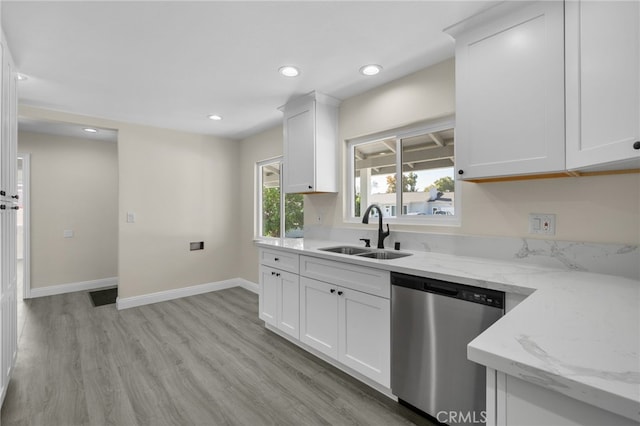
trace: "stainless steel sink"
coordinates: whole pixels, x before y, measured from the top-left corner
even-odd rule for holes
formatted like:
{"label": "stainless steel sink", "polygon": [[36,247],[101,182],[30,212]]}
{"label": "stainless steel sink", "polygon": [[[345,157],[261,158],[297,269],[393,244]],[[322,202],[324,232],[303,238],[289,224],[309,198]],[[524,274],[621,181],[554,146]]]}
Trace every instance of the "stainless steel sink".
{"label": "stainless steel sink", "polygon": [[390,251],[375,251],[367,253],[359,254],[360,257],[364,257],[378,259],[384,259],[388,260],[400,258],[412,255],[411,253],[398,252]]}
{"label": "stainless steel sink", "polygon": [[342,254],[378,259],[383,259],[390,260],[410,256],[411,253],[377,250],[372,248],[368,248],[349,246],[338,246],[334,247],[319,248],[319,250]]}
{"label": "stainless steel sink", "polygon": [[319,250],[331,252],[336,253],[351,255],[355,255],[371,253],[372,251],[371,249],[361,248],[362,247],[344,246],[337,246],[335,247],[320,248]]}

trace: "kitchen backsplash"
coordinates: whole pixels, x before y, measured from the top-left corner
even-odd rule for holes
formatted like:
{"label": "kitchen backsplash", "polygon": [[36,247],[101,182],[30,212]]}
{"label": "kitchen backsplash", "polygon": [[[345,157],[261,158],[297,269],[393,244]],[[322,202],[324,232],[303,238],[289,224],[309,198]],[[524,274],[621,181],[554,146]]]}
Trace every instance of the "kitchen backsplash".
{"label": "kitchen backsplash", "polygon": [[[395,242],[399,242],[402,249],[515,261],[535,265],[620,276],[640,280],[640,248],[636,245],[611,244],[503,237],[416,233],[392,230],[390,235],[385,241],[385,248],[393,248]],[[305,226],[304,237],[310,239],[328,240],[356,245],[363,244],[359,238],[370,238],[374,248],[377,241],[377,230],[344,228],[330,228],[312,225]]]}

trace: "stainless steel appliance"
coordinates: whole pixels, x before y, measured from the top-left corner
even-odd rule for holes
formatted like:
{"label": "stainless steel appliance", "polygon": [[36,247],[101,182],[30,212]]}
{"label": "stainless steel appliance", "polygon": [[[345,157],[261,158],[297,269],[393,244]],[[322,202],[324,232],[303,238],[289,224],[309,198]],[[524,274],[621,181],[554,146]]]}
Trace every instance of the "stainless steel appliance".
{"label": "stainless steel appliance", "polygon": [[475,424],[484,423],[486,404],[486,383],[485,368],[467,359],[467,344],[501,317],[504,311],[504,292],[398,273],[391,273],[392,293],[392,308],[391,389],[401,402],[417,408],[440,422],[450,424]]}

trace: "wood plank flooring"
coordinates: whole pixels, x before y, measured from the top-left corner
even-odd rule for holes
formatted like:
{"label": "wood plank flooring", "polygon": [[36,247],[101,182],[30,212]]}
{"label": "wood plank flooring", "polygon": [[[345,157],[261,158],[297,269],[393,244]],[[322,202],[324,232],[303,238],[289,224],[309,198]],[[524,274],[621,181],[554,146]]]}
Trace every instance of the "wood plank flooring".
{"label": "wood plank flooring", "polygon": [[430,425],[426,420],[264,328],[257,314],[257,296],[240,287],[192,297],[119,311],[112,305],[93,308],[88,293],[73,293],[24,301],[24,323],[19,341],[18,361],[1,413],[1,425],[37,425],[56,426],[79,425],[369,425]]}

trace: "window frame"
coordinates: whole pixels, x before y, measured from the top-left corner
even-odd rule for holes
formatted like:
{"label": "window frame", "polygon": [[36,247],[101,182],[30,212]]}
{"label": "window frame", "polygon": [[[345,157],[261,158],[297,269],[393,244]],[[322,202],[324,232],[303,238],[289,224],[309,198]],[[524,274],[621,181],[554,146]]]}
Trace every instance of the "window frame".
{"label": "window frame", "polygon": [[[286,230],[287,220],[286,210],[287,202],[287,196],[296,194],[288,194],[284,192],[284,156],[279,156],[256,162],[254,171],[255,175],[254,181],[256,184],[254,192],[255,193],[254,224],[254,238],[260,239],[302,238],[299,236],[291,236],[287,237],[287,228]],[[279,207],[280,209],[280,237],[275,237],[262,235],[263,225],[263,172],[262,168],[272,164],[278,164],[280,172],[278,182],[280,193]]]}
{"label": "window frame", "polygon": [[[255,188],[256,202],[254,226],[254,237],[262,239],[281,239],[285,224],[285,219],[284,210],[285,204],[283,194],[283,169],[283,156],[280,156],[256,162],[255,172],[256,178],[256,186]],[[279,164],[280,173],[279,177],[280,199],[280,237],[275,237],[262,235],[263,225],[263,178],[262,167],[275,163]]]}
{"label": "window frame", "polygon": [[[344,212],[344,223],[360,223],[363,218],[355,216],[355,161],[354,148],[359,145],[377,142],[388,139],[395,139],[396,145],[396,176],[402,176],[402,157],[401,140],[407,138],[433,132],[453,129],[455,135],[455,116],[448,116],[435,120],[414,124],[351,139],[345,141],[347,152],[347,175],[345,192],[346,196]],[[455,187],[454,192],[454,215],[408,215],[402,214],[395,217],[385,216],[385,221],[392,224],[447,226],[461,227],[462,198],[461,193],[461,180],[454,174]],[[401,205],[399,212],[403,212],[402,192],[396,190],[396,212]],[[456,146],[454,141],[454,162],[452,166],[455,172]],[[367,206],[361,205],[361,213]],[[397,189],[402,186],[396,185]]]}

